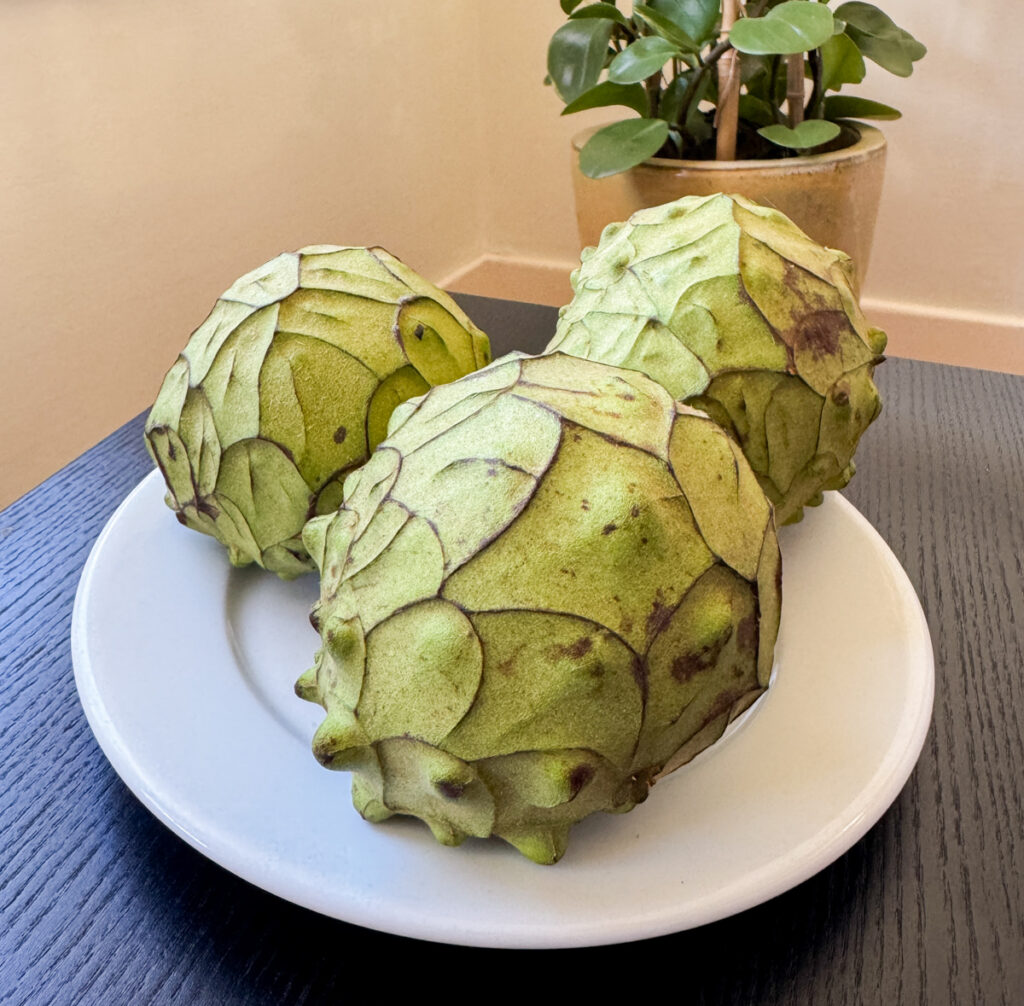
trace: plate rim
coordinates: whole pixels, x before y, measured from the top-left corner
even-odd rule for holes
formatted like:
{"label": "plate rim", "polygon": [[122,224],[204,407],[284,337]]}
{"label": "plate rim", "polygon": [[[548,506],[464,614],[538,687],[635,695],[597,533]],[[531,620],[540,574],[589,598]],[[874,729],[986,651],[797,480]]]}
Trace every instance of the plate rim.
{"label": "plate rim", "polygon": [[566,931],[560,924],[557,939],[537,934],[535,924],[520,922],[485,929],[477,925],[459,925],[457,919],[444,918],[445,933],[424,919],[372,911],[361,906],[342,912],[331,898],[307,882],[304,896],[297,898],[295,889],[272,880],[254,864],[255,856],[236,846],[234,855],[186,827],[163,805],[109,713],[93,671],[84,610],[107,543],[116,533],[124,515],[161,475],[156,468],[140,480],[109,517],[90,550],[80,576],[73,605],[70,639],[76,689],[90,729],[105,757],[126,786],[158,820],[204,856],[253,885],[300,906],[352,924],[413,939],[480,947],[525,948],[580,947],[637,941],[706,925],[762,904],[806,881],[842,856],[882,818],[907,783],[920,756],[931,723],[935,684],[933,644],[920,599],[903,567],[881,535],[850,501],[836,492],[829,495],[872,541],[894,578],[913,618],[905,628],[927,669],[922,678],[922,690],[912,718],[901,718],[892,743],[901,738],[900,750],[890,758],[886,774],[874,788],[864,787],[843,811],[851,811],[840,825],[835,819],[788,853],[788,860],[800,851],[796,867],[778,874],[773,860],[744,882],[718,890],[708,905],[682,914],[692,916],[680,924],[681,912],[668,905],[629,920],[579,922]]}

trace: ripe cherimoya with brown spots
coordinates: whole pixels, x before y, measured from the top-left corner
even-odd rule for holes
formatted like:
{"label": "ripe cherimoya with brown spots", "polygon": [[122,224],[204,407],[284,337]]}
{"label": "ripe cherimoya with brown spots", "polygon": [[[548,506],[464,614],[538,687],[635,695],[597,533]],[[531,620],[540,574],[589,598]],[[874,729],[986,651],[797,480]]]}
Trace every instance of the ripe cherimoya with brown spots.
{"label": "ripe cherimoya with brown spots", "polygon": [[860,310],[851,283],[851,261],[844,253],[819,246],[782,214],[737,196],[719,195],[691,197],[635,213],[627,223],[607,226],[596,249],[586,249],[572,279],[575,299],[561,310],[556,334],[547,348],[644,372],[662,384],[677,399],[706,411],[739,443],[783,524],[800,519],[803,506],[820,504],[823,490],[842,488],[854,474],[853,456],[861,435],[882,408],[872,376],[887,342],[883,331],[869,326]]}
{"label": "ripe cherimoya with brown spots", "polygon": [[488,341],[451,298],[384,250],[320,245],[281,255],[238,280],[222,295],[168,373],[145,426],[146,444],[168,483],[167,502],[181,522],[222,542],[236,566],[255,562],[287,579],[313,568],[299,536],[307,518],[334,510],[341,499],[343,481],[384,437],[392,410],[401,402],[485,365],[491,359]]}
{"label": "ripe cherimoya with brown spots", "polygon": [[564,853],[571,824],[596,811],[626,811],[645,798],[652,781],[706,748],[768,685],[780,611],[780,559],[770,505],[738,447],[710,418],[679,403],[645,375],[559,354],[535,358],[514,354],[396,409],[387,438],[347,483],[340,511],[310,521],[302,537],[321,571],[321,591],[312,616],[324,644],[296,691],[327,710],[313,741],[314,754],[326,767],[351,771],[354,806],[371,822],[401,813],[421,818],[444,844],[459,844],[465,837],[497,835],[537,862],[552,863]]}

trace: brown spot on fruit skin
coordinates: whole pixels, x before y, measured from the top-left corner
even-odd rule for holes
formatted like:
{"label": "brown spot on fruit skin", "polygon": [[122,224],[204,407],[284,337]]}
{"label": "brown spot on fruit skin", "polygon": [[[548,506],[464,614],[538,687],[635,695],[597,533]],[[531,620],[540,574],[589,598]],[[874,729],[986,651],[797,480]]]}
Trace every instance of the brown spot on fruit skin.
{"label": "brown spot on fruit skin", "polygon": [[705,726],[729,711],[740,696],[726,691],[718,698],[708,711],[702,722],[702,726]]}
{"label": "brown spot on fruit skin", "polygon": [[418,340],[422,340],[425,332],[424,326],[422,324],[418,324],[414,330],[413,334]]}
{"label": "brown spot on fruit skin", "polygon": [[345,426],[339,426],[332,436],[336,444],[342,444],[345,440],[347,436],[347,430]]}
{"label": "brown spot on fruit skin", "polygon": [[571,644],[557,647],[558,651],[563,655],[575,659],[580,659],[590,652],[593,646],[593,641],[591,637],[587,636],[583,636],[575,642]]}
{"label": "brown spot on fruit skin", "polygon": [[634,518],[638,517],[640,514],[640,507],[637,505],[632,505],[630,512],[630,516]]}
{"label": "brown spot on fruit skin", "polygon": [[840,336],[849,329],[848,319],[843,311],[819,311],[803,317],[795,334],[794,347],[808,349],[816,358],[824,358],[837,354]]}
{"label": "brown spot on fruit skin", "polygon": [[602,530],[602,535],[607,535],[612,533],[619,528],[615,523],[608,523]]}
{"label": "brown spot on fruit skin", "polygon": [[[709,645],[695,652],[681,654],[672,660],[671,671],[673,678],[682,685],[695,675],[715,665],[718,660],[723,648],[732,636],[733,630],[731,626],[721,635]],[[739,631],[743,631],[742,622]]]}
{"label": "brown spot on fruit skin", "polygon": [[737,626],[737,639],[739,647],[743,650],[748,650],[752,651],[756,648],[758,632],[757,623],[755,616],[751,614],[742,619]]}
{"label": "brown spot on fruit skin", "polygon": [[572,770],[569,777],[570,796],[570,800],[575,798],[583,787],[590,781],[594,774],[594,768],[587,764],[581,764]]}
{"label": "brown spot on fruit skin", "polygon": [[673,611],[671,607],[664,605],[656,598],[652,603],[652,610],[646,620],[646,627],[648,636],[658,635],[667,625],[671,619]]}
{"label": "brown spot on fruit skin", "polygon": [[712,663],[706,651],[694,654],[684,654],[673,659],[671,668],[671,672],[674,679],[681,684],[690,680],[694,675],[707,668]]}
{"label": "brown spot on fruit skin", "polygon": [[466,788],[464,784],[454,782],[447,780],[442,780],[436,784],[436,788],[446,799],[459,799],[464,793]]}

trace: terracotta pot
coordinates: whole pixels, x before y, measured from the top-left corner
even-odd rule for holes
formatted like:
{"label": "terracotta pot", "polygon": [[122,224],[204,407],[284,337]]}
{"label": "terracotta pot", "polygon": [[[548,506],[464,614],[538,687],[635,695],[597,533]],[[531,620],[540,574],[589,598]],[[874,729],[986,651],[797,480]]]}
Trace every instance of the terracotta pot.
{"label": "terracotta pot", "polygon": [[574,185],[581,247],[595,245],[607,223],[625,220],[638,209],[668,202],[686,195],[707,195],[717,192],[737,194],[781,210],[818,242],[851,255],[861,280],[866,273],[882,186],[885,155],[885,138],[879,130],[870,126],[849,127],[859,136],[850,147],[810,156],[761,161],[700,161],[653,158],[626,172],[595,181],[579,171],[579,150],[600,126],[573,137]]}

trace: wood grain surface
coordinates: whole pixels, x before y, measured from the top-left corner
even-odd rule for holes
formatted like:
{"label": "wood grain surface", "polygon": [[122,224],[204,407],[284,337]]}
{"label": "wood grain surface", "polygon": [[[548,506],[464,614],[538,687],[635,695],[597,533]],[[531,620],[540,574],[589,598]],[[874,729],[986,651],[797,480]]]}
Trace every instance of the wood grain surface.
{"label": "wood grain surface", "polygon": [[[858,473],[845,493],[887,540],[920,595],[931,629],[936,659],[935,715],[920,762],[892,808],[845,856],[806,883],[755,909],[706,927],[641,943],[549,954],[542,972],[528,975],[509,952],[464,949],[388,936],[330,920],[266,894],[211,863],[157,822],[120,782],[93,740],[75,693],[68,638],[77,579],[92,543],[117,504],[149,469],[137,417],[0,515],[0,1004],[190,1004],[370,1002],[397,996],[491,997],[490,985],[536,1002],[601,989],[620,978],[648,997],[658,979],[687,1003],[938,1004],[1022,1004],[1024,990],[1024,378],[892,359],[877,372],[886,407],[858,453]],[[514,347],[538,352],[554,329],[552,309],[460,297],[500,353]]]}

